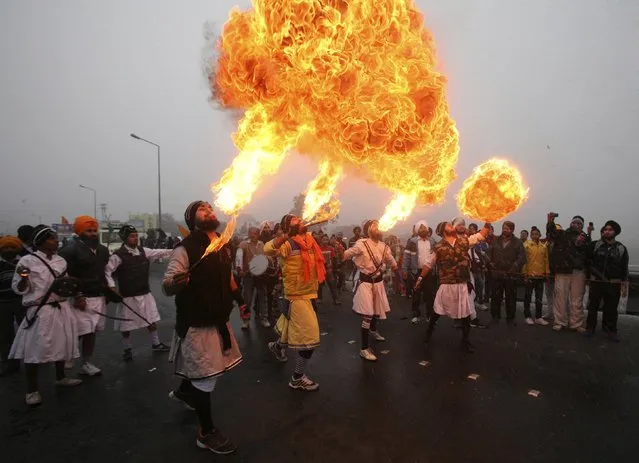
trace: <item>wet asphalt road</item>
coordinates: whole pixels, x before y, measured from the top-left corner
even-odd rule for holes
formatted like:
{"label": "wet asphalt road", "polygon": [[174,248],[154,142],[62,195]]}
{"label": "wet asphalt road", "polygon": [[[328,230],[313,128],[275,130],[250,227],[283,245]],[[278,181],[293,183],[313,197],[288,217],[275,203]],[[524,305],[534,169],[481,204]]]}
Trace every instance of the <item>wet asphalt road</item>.
{"label": "wet asphalt road", "polygon": [[[422,343],[424,326],[413,326],[408,323],[409,302],[400,298],[391,300],[392,312],[380,330],[389,340],[376,348],[390,350],[375,363],[365,363],[358,357],[359,320],[350,310],[349,293],[342,293],[342,308],[325,305],[319,312],[323,343],[312,359],[308,374],[322,385],[317,393],[292,392],[286,385],[294,362],[283,365],[274,363],[264,345],[275,337],[271,331],[252,326],[249,333],[240,332],[237,313],[232,319],[245,362],[220,379],[213,397],[214,422],[237,443],[239,450],[235,456],[219,457],[195,447],[196,416],[168,399],[167,392],[177,383],[166,355],[150,353],[148,336],[144,331],[134,332],[135,361],[121,362],[121,344],[109,321],[107,331],[99,335],[95,363],[105,371],[102,377],[89,379],[73,390],[55,390],[53,366],[41,368],[42,407],[28,410],[23,402],[25,385],[22,375],[0,379],[0,462],[194,462],[215,461],[242,462],[563,462],[637,462],[639,419],[639,318],[623,316],[620,322],[621,345],[610,344],[602,335],[588,341],[574,333],[555,333],[548,327],[527,327],[519,311],[519,325],[511,329],[503,324],[470,333],[478,352],[469,356],[459,352],[459,332],[444,318],[435,331],[432,348],[427,352]],[[172,301],[159,293],[159,269],[155,267],[152,280],[164,319],[159,326],[164,342],[170,342],[174,310]],[[531,388],[542,392],[538,399],[527,395]],[[431,363],[425,367],[418,364],[425,359]],[[470,374],[480,375],[476,380],[467,379]]]}

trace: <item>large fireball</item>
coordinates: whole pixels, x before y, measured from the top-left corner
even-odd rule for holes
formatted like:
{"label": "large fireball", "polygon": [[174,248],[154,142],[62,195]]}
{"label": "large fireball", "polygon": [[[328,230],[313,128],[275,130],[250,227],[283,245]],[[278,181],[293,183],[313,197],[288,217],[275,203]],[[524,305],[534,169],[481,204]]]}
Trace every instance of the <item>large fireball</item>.
{"label": "large fireball", "polygon": [[328,203],[343,172],[359,175],[395,193],[383,221],[385,229],[406,217],[417,204],[442,203],[447,187],[455,177],[454,169],[458,158],[458,134],[445,97],[446,79],[437,69],[433,40],[412,0],[254,0],[249,11],[232,10],[218,43],[217,61],[211,65],[210,82],[214,97],[223,107],[243,109],[245,113],[233,141],[241,152],[213,188],[217,195],[216,203],[225,213],[235,214],[250,202],[264,175],[275,174],[290,150],[314,157],[322,167],[320,174],[309,186],[307,210],[309,217],[323,202]]}
{"label": "large fireball", "polygon": [[475,168],[470,177],[465,180],[461,189],[457,196],[458,209],[466,216],[489,222],[495,222],[500,220],[518,209],[527,198],[528,189],[519,171],[505,160],[497,159],[492,159]]}

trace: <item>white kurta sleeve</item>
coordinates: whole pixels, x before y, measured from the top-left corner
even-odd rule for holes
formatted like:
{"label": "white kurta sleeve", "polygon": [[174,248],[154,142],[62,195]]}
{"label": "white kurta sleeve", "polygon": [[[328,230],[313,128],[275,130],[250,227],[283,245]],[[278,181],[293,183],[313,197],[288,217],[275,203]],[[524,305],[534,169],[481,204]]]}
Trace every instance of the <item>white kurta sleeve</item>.
{"label": "white kurta sleeve", "polygon": [[235,268],[242,268],[243,266],[243,249],[240,247],[239,246],[236,252],[235,263]]}
{"label": "white kurta sleeve", "polygon": [[112,254],[105,268],[105,276],[108,286],[112,288],[116,286],[113,276],[113,274],[117,269],[122,262],[119,256],[115,254]]}
{"label": "white kurta sleeve", "polygon": [[190,263],[186,249],[182,245],[174,250],[171,256],[165,272],[162,287],[165,294],[171,296],[175,294],[172,290],[173,282],[173,276],[179,273],[183,273],[188,271]]}
{"label": "white kurta sleeve", "polygon": [[359,244],[361,240],[357,242],[351,247],[344,252],[344,260],[352,259],[353,258],[363,254],[363,250],[361,246]]}
{"label": "white kurta sleeve", "polygon": [[[23,295],[28,294],[31,290],[32,287],[30,278],[26,287],[23,291],[18,290],[18,285],[21,279],[20,275],[16,271],[13,276],[12,283],[12,288],[15,293],[19,295]],[[21,258],[18,263],[16,269],[23,267],[29,268],[29,261],[27,258],[30,256],[26,256]]]}
{"label": "white kurta sleeve", "polygon": [[151,261],[153,261],[161,259],[170,257],[174,251],[173,249],[152,249],[144,247],[144,252],[147,258]]}

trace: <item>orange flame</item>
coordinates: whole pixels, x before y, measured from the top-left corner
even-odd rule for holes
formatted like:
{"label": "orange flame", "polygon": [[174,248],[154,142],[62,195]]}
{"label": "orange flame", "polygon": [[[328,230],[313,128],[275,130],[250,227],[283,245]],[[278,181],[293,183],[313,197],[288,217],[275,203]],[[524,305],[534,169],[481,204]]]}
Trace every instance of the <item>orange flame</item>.
{"label": "orange flame", "polygon": [[[308,222],[313,219],[320,220],[330,220],[338,213],[340,204],[338,200],[331,200],[336,188],[338,182],[342,175],[343,171],[342,166],[331,163],[330,160],[324,160],[320,163],[318,176],[310,182],[305,198],[303,213],[303,219]],[[325,205],[329,206],[325,212],[318,217],[319,212]],[[333,217],[329,217],[331,212],[334,213]]]}
{"label": "orange flame", "polygon": [[[216,203],[226,213],[236,213],[250,201],[263,177],[277,172],[289,148],[319,158],[336,169],[350,171],[396,193],[383,217],[386,228],[407,216],[415,205],[441,203],[447,187],[454,178],[458,152],[458,135],[445,98],[446,78],[437,71],[433,40],[412,0],[252,0],[253,8],[247,11],[232,10],[217,46],[218,58],[211,66],[210,83],[214,97],[222,106],[246,111],[234,140],[241,152],[213,189],[219,194]],[[308,189],[314,202],[307,201],[308,215],[329,197],[335,186],[315,192],[313,184]],[[316,184],[321,183],[324,174],[320,171]]]}
{"label": "orange flame", "polygon": [[520,208],[527,198],[529,190],[517,168],[505,160],[494,158],[476,167],[470,177],[465,180],[462,187],[457,196],[458,209],[466,216],[489,222],[495,222],[500,220]]}

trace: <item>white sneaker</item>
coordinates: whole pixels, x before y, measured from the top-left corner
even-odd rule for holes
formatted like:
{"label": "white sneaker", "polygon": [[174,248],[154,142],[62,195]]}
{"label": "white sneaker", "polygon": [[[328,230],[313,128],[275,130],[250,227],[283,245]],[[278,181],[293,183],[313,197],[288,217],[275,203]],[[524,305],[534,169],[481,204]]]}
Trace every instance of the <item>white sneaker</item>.
{"label": "white sneaker", "polygon": [[479,309],[483,311],[487,311],[488,310],[488,306],[485,304],[480,304],[479,307]]}
{"label": "white sneaker", "polygon": [[271,327],[271,323],[267,320],[269,319],[261,319],[260,321],[260,325],[264,328],[269,328]]}
{"label": "white sneaker", "polygon": [[72,360],[69,360],[65,361],[64,369],[67,370],[72,370],[74,367],[75,362],[72,358]]}
{"label": "white sneaker", "polygon": [[241,330],[248,330],[249,328],[249,320],[242,320]]}
{"label": "white sneaker", "polygon": [[549,324],[546,320],[542,318],[539,318],[535,320],[535,323],[539,325],[546,326]]}
{"label": "white sneaker", "polygon": [[74,378],[70,378],[66,377],[60,380],[56,380],[55,383],[56,386],[69,387],[73,387],[78,385],[82,383],[82,380]]}
{"label": "white sneaker", "polygon": [[535,323],[533,319],[529,317],[528,316],[525,320],[525,323],[528,325],[534,325]]}
{"label": "white sneaker", "polygon": [[86,363],[83,363],[80,370],[80,374],[86,375],[89,376],[93,376],[100,375],[102,372],[99,368],[89,362],[84,362]]}
{"label": "white sneaker", "polygon": [[42,400],[40,393],[37,391],[31,393],[27,393],[25,397],[25,401],[28,406],[36,406],[41,404]]}
{"label": "white sneaker", "polygon": [[378,342],[382,342],[386,341],[386,337],[385,339],[378,331],[370,331],[370,335],[372,336],[374,340]]}
{"label": "white sneaker", "polygon": [[417,324],[421,323],[421,317],[413,317],[411,320],[411,324]]}
{"label": "white sneaker", "polygon": [[377,357],[374,354],[370,348],[369,349],[361,350],[360,353],[360,357],[368,361],[377,361]]}
{"label": "white sneaker", "polygon": [[563,328],[563,326],[558,324],[556,324],[553,326],[553,330],[558,332],[562,330]]}

